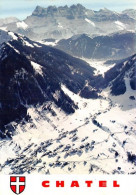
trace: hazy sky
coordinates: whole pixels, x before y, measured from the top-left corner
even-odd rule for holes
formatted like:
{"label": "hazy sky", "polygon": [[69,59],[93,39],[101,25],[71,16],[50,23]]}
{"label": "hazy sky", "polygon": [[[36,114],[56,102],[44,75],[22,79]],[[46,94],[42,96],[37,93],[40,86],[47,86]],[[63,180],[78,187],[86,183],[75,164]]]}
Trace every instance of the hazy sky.
{"label": "hazy sky", "polygon": [[18,17],[20,19],[24,19],[26,16],[31,15],[32,12],[38,4],[39,5],[45,7],[49,6],[50,5],[54,5],[58,6],[63,5],[70,5],[80,3],[89,9],[98,10],[105,7],[109,9],[117,11],[121,11],[125,9],[132,8],[136,9],[136,0],[66,0],[68,1],[64,0],[0,0],[0,18],[12,16]]}

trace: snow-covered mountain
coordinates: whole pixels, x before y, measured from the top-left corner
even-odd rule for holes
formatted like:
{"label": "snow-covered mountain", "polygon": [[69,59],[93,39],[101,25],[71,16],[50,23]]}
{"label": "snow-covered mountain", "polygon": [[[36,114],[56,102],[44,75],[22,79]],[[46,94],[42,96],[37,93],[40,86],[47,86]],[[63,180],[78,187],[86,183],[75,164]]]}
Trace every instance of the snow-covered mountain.
{"label": "snow-covered mountain", "polygon": [[32,173],[41,173],[45,174],[62,173],[93,173],[120,174],[127,173],[131,174],[136,172],[136,155],[135,143],[136,139],[135,133],[136,89],[136,77],[135,73],[136,67],[136,54],[119,62],[111,64],[111,61],[105,63],[99,64],[99,69],[105,67],[105,73],[99,75],[95,65],[96,61],[91,61],[90,64],[69,55],[57,49],[34,42],[23,36],[12,33],[12,40],[2,44],[0,48],[0,126],[1,130],[0,153],[0,165],[1,173],[15,174]]}
{"label": "snow-covered mountain", "polygon": [[6,31],[0,30],[0,44],[2,44],[4,42],[9,42],[7,41],[12,40],[12,36],[11,37],[10,33],[12,34],[12,32],[10,32],[9,33]]}
{"label": "snow-covered mountain", "polygon": [[[136,33],[128,31],[127,32],[123,31],[123,32],[116,33],[104,36],[102,36],[90,37],[89,35],[85,34],[80,35],[76,35],[68,39],[63,39],[56,43],[58,44],[54,44],[55,47],[72,55],[75,56],[82,58],[101,59],[122,59],[134,54],[136,51],[136,46],[135,42],[136,38]],[[46,45],[46,40],[45,43]]]}
{"label": "snow-covered mountain", "polygon": [[136,20],[136,9],[127,9],[125,10],[121,13],[126,14],[130,17]]}
{"label": "snow-covered mountain", "polygon": [[117,32],[121,30],[135,30],[136,20],[125,13],[119,13],[106,9],[101,9],[98,11],[89,10],[80,4],[76,4],[78,5],[73,5],[69,7],[67,6],[59,6],[61,7],[51,6],[45,8],[38,6],[36,8],[31,15],[27,17],[24,21],[21,21],[4,25],[2,26],[6,29],[17,33],[20,33],[34,40],[40,40],[50,38],[60,39],[64,38],[68,38],[74,35],[86,33],[86,32],[91,35],[104,35],[110,33]]}
{"label": "snow-covered mountain", "polygon": [[19,19],[15,17],[9,17],[5,18],[0,18],[0,26],[5,25],[12,23],[19,22]]}
{"label": "snow-covered mountain", "polygon": [[131,58],[123,60],[123,61],[119,63],[115,66],[113,67],[105,73],[105,78],[106,82],[110,83],[109,85],[111,89],[111,94],[116,96],[119,95],[125,94],[125,93],[127,90],[127,86],[130,86],[131,90],[136,90],[136,60],[136,56],[135,55],[131,57]]}
{"label": "snow-covered mountain", "polygon": [[115,32],[117,31],[126,29],[133,30],[135,29],[134,25],[136,22],[135,20],[131,18],[127,15],[122,13],[120,14],[111,11],[107,9],[102,9],[98,11],[95,11],[87,9],[83,6],[80,4],[76,4],[78,5],[73,5],[70,7],[66,6],[62,7],[59,7],[51,6],[47,8],[44,8],[37,6],[32,15],[28,17],[25,21],[26,24],[32,28],[34,33],[39,34],[43,34],[41,35],[45,38],[53,38],[58,39],[67,38],[73,35],[78,34],[84,33],[88,32],[88,34],[105,34]]}
{"label": "snow-covered mountain", "polygon": [[25,37],[9,32],[8,34],[12,35],[13,40],[6,43],[3,43],[0,49],[0,70],[1,76],[0,81],[1,85],[0,90],[1,91],[0,96],[1,109],[0,126],[3,133],[8,132],[5,127],[8,123],[15,120],[19,118],[25,117],[27,113],[27,107],[31,105],[43,104],[49,102],[51,102],[55,104],[68,114],[73,113],[77,107],[71,99],[65,94],[61,88],[62,84],[66,86],[75,93],[81,93],[83,97],[88,97],[97,98],[98,91],[95,86],[87,90],[84,94],[84,88],[87,82],[89,83],[94,80],[95,76],[93,74],[94,68],[92,68],[85,62],[69,55],[56,49],[34,42]]}

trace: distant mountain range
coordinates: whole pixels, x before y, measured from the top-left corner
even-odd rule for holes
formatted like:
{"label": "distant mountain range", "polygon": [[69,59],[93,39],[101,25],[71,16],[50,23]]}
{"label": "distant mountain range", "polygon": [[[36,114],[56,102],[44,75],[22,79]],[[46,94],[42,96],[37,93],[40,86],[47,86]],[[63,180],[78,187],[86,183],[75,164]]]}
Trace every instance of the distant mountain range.
{"label": "distant mountain range", "polygon": [[126,14],[130,17],[136,20],[136,10],[134,9],[127,9],[125,10],[121,13]]}
{"label": "distant mountain range", "polygon": [[95,11],[87,9],[83,6],[81,4],[77,4],[77,5],[56,7],[57,6],[50,6],[47,8],[45,8],[38,6],[36,8],[33,12],[32,15],[28,16],[25,20],[21,21],[16,21],[16,19],[11,19],[11,21],[9,24],[9,18],[7,23],[4,21],[0,21],[0,26],[5,29],[10,30],[17,33],[20,33],[34,40],[41,40],[47,38],[53,38],[57,39],[68,38],[74,35],[87,33],[90,35],[104,35],[110,33],[117,32],[121,30],[135,30],[136,21],[135,16],[135,10],[130,10],[119,13],[106,9],[100,9],[99,11]]}
{"label": "distant mountain range", "polygon": [[0,26],[7,25],[7,24],[19,22],[19,19],[15,17],[9,17],[5,18],[0,18]]}
{"label": "distant mountain range", "polygon": [[[76,35],[68,39],[63,39],[58,42],[54,46],[57,48],[70,54],[81,58],[102,59],[122,59],[134,54],[136,51],[136,46],[135,42],[136,38],[136,33],[123,31],[123,32],[102,36],[98,36],[93,38],[86,34],[78,35]],[[46,45],[47,40],[44,40],[44,41]]]}

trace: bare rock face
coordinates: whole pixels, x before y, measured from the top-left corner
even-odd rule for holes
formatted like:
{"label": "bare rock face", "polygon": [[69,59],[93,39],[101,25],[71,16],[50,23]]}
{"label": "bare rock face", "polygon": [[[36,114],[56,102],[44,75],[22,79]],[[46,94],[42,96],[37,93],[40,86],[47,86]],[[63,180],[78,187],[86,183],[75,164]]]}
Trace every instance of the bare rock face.
{"label": "bare rock face", "polygon": [[85,14],[86,8],[81,5],[82,4],[76,4],[78,5],[73,5],[70,7],[66,6],[62,7],[62,6],[57,8],[56,6],[49,6],[48,8],[44,8],[39,6],[38,5],[32,14],[33,16],[44,17],[65,17],[69,19],[81,18],[81,17],[85,16]]}

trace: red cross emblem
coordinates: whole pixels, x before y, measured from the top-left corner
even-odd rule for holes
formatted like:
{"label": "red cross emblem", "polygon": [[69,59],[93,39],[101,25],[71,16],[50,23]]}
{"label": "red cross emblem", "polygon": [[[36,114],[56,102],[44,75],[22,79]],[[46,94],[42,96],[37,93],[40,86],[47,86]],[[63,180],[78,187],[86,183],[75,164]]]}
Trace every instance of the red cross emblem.
{"label": "red cross emblem", "polygon": [[25,188],[25,177],[23,176],[11,176],[10,179],[10,187],[13,192],[18,195],[19,194],[23,192]]}

